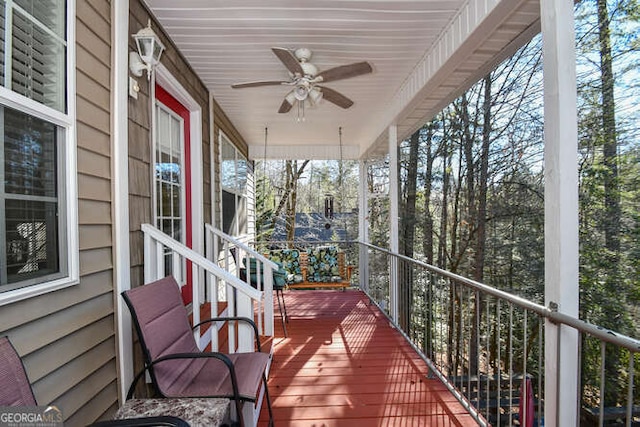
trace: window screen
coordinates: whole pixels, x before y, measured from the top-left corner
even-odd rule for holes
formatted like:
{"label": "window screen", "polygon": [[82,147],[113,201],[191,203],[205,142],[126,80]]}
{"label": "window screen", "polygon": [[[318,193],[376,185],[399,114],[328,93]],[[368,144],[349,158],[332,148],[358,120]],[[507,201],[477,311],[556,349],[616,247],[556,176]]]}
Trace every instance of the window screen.
{"label": "window screen", "polygon": [[5,181],[0,194],[2,206],[1,214],[3,225],[1,236],[5,255],[0,274],[0,282],[3,291],[20,286],[7,286],[21,281],[24,286],[31,283],[27,280],[59,272],[60,263],[58,241],[59,224],[58,175],[57,159],[58,141],[62,131],[54,125],[21,112],[6,107],[0,109],[4,141],[2,174]]}

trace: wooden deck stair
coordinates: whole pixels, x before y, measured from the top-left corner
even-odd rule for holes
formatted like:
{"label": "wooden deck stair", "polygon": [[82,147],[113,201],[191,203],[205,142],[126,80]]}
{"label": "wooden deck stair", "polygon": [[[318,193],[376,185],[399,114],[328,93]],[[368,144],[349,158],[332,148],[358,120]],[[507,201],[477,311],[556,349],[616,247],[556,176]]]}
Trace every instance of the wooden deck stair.
{"label": "wooden deck stair", "polygon": [[[291,427],[426,426],[473,426],[477,424],[446,388],[437,380],[428,378],[428,369],[425,363],[369,300],[362,292],[354,290],[345,291],[320,290],[299,292],[284,292],[290,319],[287,338],[283,338],[282,327],[276,327],[273,358],[269,382],[276,425],[280,427]],[[263,406],[259,426],[267,426],[267,409]]]}

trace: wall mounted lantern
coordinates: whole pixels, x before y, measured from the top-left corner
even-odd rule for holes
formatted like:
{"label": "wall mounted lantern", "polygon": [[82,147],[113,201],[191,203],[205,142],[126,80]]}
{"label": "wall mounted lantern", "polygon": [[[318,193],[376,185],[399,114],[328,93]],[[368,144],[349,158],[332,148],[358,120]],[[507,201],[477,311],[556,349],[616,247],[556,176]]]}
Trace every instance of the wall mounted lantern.
{"label": "wall mounted lantern", "polygon": [[147,27],[143,28],[136,33],[132,35],[136,43],[137,52],[130,52],[129,60],[131,73],[139,77],[142,75],[143,70],[147,70],[147,76],[149,80],[155,66],[159,63],[162,53],[165,49],[165,47],[151,27],[151,23],[149,19]]}

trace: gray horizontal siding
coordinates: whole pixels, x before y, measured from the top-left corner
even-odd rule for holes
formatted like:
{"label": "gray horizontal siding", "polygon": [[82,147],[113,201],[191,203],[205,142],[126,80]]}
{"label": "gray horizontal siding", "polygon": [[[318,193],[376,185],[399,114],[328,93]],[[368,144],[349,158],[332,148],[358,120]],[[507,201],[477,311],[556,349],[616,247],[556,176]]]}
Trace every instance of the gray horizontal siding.
{"label": "gray horizontal siding", "polygon": [[114,323],[113,262],[112,258],[111,109],[111,2],[103,0],[84,0],[76,3],[76,64],[77,143],[78,225],[72,232],[78,232],[80,247],[80,281],[78,285],[4,306],[0,311],[0,333],[9,336],[23,360],[39,404],[54,404],[62,409],[67,426],[84,426],[113,411],[117,404],[117,390],[116,349]]}

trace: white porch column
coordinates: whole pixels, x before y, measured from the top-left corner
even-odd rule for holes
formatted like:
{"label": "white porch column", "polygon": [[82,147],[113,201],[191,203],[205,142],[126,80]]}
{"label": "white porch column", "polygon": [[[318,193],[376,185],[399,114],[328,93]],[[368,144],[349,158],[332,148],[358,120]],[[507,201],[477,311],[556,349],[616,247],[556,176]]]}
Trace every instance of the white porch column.
{"label": "white porch column", "polygon": [[[543,43],[544,89],[545,177],[545,305],[557,305],[560,312],[577,317],[579,289],[578,282],[578,197],[576,67],[573,1],[540,0]],[[577,426],[578,390],[578,335],[575,330],[555,325],[547,321],[545,327],[545,425],[549,427]]]}
{"label": "white porch column", "polygon": [[[394,253],[398,253],[399,249],[399,204],[399,197],[398,178],[399,178],[398,161],[397,126],[391,125],[388,132],[389,154],[389,201],[390,207],[389,218],[390,222],[389,233],[389,250]],[[389,274],[390,276],[390,313],[393,320],[398,322],[398,270],[397,257],[392,257],[391,261]]]}
{"label": "white porch column", "polygon": [[113,41],[112,104],[112,193],[113,227],[114,287],[115,285],[114,302],[116,321],[118,388],[120,403],[125,401],[128,388],[133,378],[132,324],[129,311],[120,295],[122,291],[131,289],[130,275],[128,180],[128,75],[129,9],[129,0],[116,0],[112,3]]}
{"label": "white porch column", "polygon": [[[358,241],[369,243],[369,214],[368,197],[369,199],[367,176],[367,162],[363,160],[359,160],[359,207],[358,211],[359,223]],[[369,274],[368,267],[369,263],[368,256],[368,248],[359,244],[359,278],[361,290],[369,291]]]}

